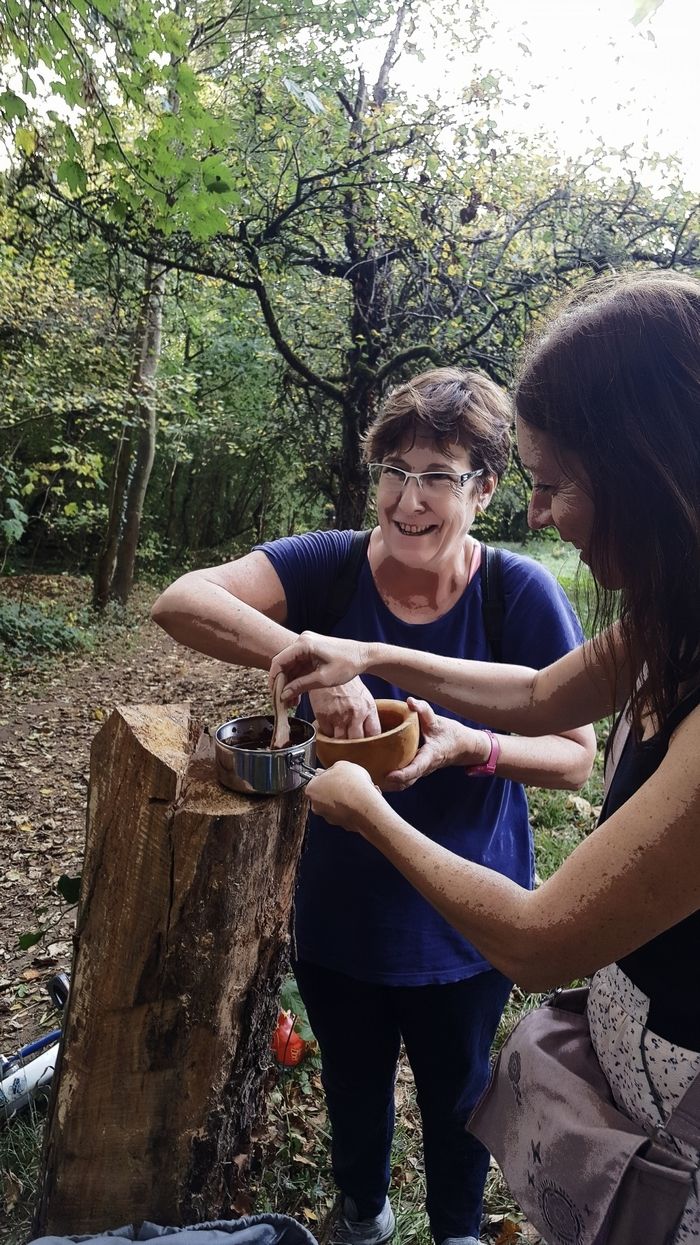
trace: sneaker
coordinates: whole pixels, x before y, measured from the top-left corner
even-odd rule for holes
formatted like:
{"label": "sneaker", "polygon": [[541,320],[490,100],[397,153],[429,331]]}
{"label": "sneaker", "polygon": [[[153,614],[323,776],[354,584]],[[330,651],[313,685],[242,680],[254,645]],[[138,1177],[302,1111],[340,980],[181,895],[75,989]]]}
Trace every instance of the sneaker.
{"label": "sneaker", "polygon": [[481,1245],[477,1238],[470,1236],[466,1237],[455,1237],[445,1238],[440,1245]]}
{"label": "sneaker", "polygon": [[340,1214],[329,1240],[329,1245],[381,1245],[392,1237],[395,1229],[395,1218],[388,1199],[379,1214],[366,1220],[358,1217],[356,1205],[352,1198],[346,1196],[343,1200]]}

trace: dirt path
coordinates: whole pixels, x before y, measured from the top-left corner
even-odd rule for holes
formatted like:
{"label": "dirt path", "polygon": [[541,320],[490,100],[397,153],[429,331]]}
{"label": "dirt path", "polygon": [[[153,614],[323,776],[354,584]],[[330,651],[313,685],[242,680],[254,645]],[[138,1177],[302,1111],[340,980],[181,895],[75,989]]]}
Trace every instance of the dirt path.
{"label": "dirt path", "polygon": [[[266,682],[263,673],[225,666],[176,645],[148,619],[148,593],[136,605],[137,625],[128,633],[120,632],[109,646],[93,652],[61,657],[40,674],[30,668],[3,677],[0,694],[0,1053],[6,1056],[57,1022],[45,985],[55,973],[69,970],[74,910],[60,903],[55,888],[60,875],[76,876],[81,870],[90,743],[101,723],[116,704],[190,702],[202,721],[211,725],[266,704]],[[18,948],[18,935],[50,925],[47,935],[28,952]],[[60,577],[60,593],[74,593],[80,603],[88,591],[85,581]],[[6,596],[17,591],[18,582],[0,580],[0,591]]]}

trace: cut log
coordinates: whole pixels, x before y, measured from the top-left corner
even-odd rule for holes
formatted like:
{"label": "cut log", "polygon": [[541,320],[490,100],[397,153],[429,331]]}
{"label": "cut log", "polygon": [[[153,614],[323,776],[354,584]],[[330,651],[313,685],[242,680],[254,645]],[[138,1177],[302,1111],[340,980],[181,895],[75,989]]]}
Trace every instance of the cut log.
{"label": "cut log", "polygon": [[174,1225],[231,1216],[240,1159],[259,1110],[262,1084],[277,1008],[277,991],[288,945],[295,870],[303,836],[305,805],[303,791],[267,799],[243,796],[222,788],[216,781],[211,741],[193,726],[188,705],[128,707],[115,710],[93,741],[85,858],[70,997],[43,1158],[35,1234],[86,1233],[144,1219]]}

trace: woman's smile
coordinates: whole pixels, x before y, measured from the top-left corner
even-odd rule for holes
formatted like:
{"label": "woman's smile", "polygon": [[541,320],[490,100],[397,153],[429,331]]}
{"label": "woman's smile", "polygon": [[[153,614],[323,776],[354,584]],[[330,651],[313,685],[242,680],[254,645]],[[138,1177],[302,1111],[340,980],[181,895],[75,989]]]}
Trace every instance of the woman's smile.
{"label": "woman's smile", "polygon": [[439,525],[435,524],[411,524],[398,520],[394,520],[394,524],[401,534],[401,535],[410,537],[423,536],[437,530]]}

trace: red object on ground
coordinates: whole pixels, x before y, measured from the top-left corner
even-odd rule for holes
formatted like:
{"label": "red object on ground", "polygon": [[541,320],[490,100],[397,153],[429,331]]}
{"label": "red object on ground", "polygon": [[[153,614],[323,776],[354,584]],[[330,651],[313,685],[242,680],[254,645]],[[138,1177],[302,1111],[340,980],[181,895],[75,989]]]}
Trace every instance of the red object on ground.
{"label": "red object on ground", "polygon": [[271,1047],[276,1058],[282,1065],[292,1067],[297,1066],[307,1053],[308,1044],[294,1029],[295,1016],[288,1011],[280,1010],[278,1017],[278,1023],[272,1038]]}

